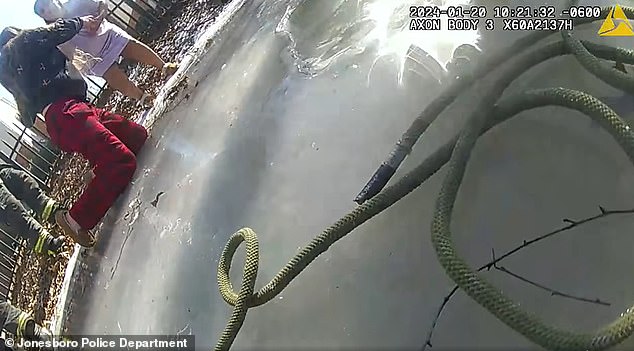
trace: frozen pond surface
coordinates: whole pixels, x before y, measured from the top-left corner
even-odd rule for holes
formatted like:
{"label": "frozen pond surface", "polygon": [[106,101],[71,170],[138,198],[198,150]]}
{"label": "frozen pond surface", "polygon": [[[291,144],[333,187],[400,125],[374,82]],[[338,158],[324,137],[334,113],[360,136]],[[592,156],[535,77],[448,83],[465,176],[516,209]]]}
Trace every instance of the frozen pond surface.
{"label": "frozen pond surface", "polygon": [[[257,289],[266,282],[311,238],[354,207],[353,199],[417,114],[437,95],[441,87],[432,74],[418,75],[400,68],[401,57],[413,41],[444,63],[458,44],[476,42],[478,33],[425,33],[413,38],[375,29],[386,18],[394,24],[403,18],[359,12],[358,1],[306,2],[299,6],[288,1],[261,0],[246,3],[216,38],[189,76],[198,85],[189,91],[190,97],[158,120],[142,156],[135,182],[106,219],[99,244],[90,259],[91,283],[76,301],[69,329],[72,334],[196,334],[197,347],[208,349],[214,345],[231,311],[219,296],[216,280],[217,260],[229,236],[242,227],[251,227],[259,234],[261,254]],[[440,302],[453,286],[438,263],[430,241],[430,222],[443,170],[416,191],[339,242],[319,258],[276,299],[250,312],[234,349],[391,348],[421,348]],[[613,140],[582,115],[558,108],[543,108],[527,113],[489,132],[478,142],[459,195],[452,231],[461,253],[473,266],[489,262],[492,250],[502,253],[531,238],[565,225],[562,218],[581,219],[598,213],[600,205],[608,209],[634,208],[634,170]],[[548,323],[579,331],[590,330],[611,321],[634,303],[634,285],[629,281],[634,260],[633,217],[625,215],[601,219],[524,250],[505,261],[503,266],[517,274],[561,292],[610,302],[609,307],[555,296],[496,270],[482,274]],[[432,341],[435,349],[534,346],[459,292],[448,306],[438,324]],[[583,90],[618,104],[613,106],[627,120],[632,120],[632,99],[592,79],[570,56],[543,63],[513,85],[512,90],[561,86]],[[477,91],[455,103],[427,132],[395,177],[417,164],[457,131],[477,99]],[[484,53],[507,45],[526,33],[494,32],[480,33]],[[631,47],[631,41],[597,38],[598,22],[576,35],[599,42]],[[383,15],[403,6],[406,21],[408,1],[374,1]],[[156,207],[151,204],[159,192],[164,192]],[[241,266],[242,255],[238,254],[234,265]],[[496,1],[496,5],[527,3]],[[375,45],[372,38],[387,38]]]}

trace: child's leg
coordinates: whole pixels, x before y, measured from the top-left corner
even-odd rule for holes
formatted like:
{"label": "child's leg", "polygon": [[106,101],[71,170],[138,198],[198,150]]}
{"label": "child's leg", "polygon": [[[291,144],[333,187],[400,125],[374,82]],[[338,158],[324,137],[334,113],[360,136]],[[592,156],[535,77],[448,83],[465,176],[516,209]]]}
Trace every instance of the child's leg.
{"label": "child's leg", "polygon": [[148,131],[142,126],[117,114],[112,113],[106,110],[95,108],[99,113],[99,119],[102,125],[108,129],[113,134],[131,151],[137,156],[145,143],[148,137]]}
{"label": "child's leg", "polygon": [[30,215],[19,200],[2,184],[0,187],[0,228],[10,235],[18,235],[27,240],[29,248],[32,248],[37,254],[57,254],[63,245],[63,238],[54,238]]}
{"label": "child's leg", "polygon": [[[109,111],[97,108],[99,115],[100,122],[133,152],[136,157],[145,143],[148,137],[147,131],[144,127],[117,114],[112,113]],[[95,177],[95,167],[85,176],[84,180],[85,184],[89,184],[91,180]]]}
{"label": "child's leg", "polygon": [[27,173],[21,170],[10,167],[0,169],[0,179],[7,189],[19,200],[23,201],[29,207],[35,211],[40,219],[44,221],[49,221],[53,222],[54,216],[54,212],[60,208],[59,204],[45,194],[36,181]]}
{"label": "child's leg", "polygon": [[136,100],[140,100],[143,95],[143,91],[133,83],[123,71],[114,63],[103,75],[103,77],[106,81],[110,87],[123,93],[124,95]]}
{"label": "child's leg", "polygon": [[133,152],[118,138],[100,122],[99,115],[103,112],[86,103],[78,101],[70,101],[62,105],[52,105],[47,113],[47,127],[53,141],[64,151],[81,153],[95,168],[95,178],[91,181],[77,201],[70,210],[70,216],[82,229],[75,233],[84,236],[90,235],[85,231],[92,229],[103,217],[118,197],[128,186],[136,169],[136,158]]}

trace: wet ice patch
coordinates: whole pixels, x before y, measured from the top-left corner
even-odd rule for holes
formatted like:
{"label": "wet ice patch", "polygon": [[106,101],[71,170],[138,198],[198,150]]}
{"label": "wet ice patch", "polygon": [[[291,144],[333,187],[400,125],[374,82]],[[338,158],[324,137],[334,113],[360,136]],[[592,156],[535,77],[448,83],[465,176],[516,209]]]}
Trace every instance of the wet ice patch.
{"label": "wet ice patch", "polygon": [[[451,6],[470,5],[469,0],[341,0],[325,6],[321,3],[306,1],[289,5],[276,28],[276,33],[285,35],[289,41],[288,52],[293,60],[293,64],[300,73],[313,77],[329,69],[336,62],[370,52],[375,56],[375,62],[386,57],[398,67],[397,79],[401,84],[409,49],[414,45],[424,50],[443,67],[451,59],[454,49],[463,44],[476,45],[479,37],[477,29],[454,31],[447,29],[448,16],[441,16],[441,29],[425,31],[410,30],[409,7],[415,5],[432,5],[445,9]],[[356,62],[344,66],[355,68]]]}
{"label": "wet ice patch", "polygon": [[140,208],[142,203],[140,199],[141,191],[138,191],[133,199],[128,206],[128,211],[124,214],[123,219],[129,226],[133,226],[136,221],[139,217],[140,213]]}
{"label": "wet ice patch", "polygon": [[447,16],[441,16],[441,30],[409,30],[410,17],[409,8],[413,5],[422,5],[437,6],[442,9],[446,9],[451,6],[465,6],[471,3],[467,0],[446,0],[440,1],[426,0],[422,1],[379,0],[368,2],[364,8],[364,18],[370,20],[374,23],[374,27],[363,40],[364,46],[376,41],[378,45],[377,58],[388,56],[394,57],[398,66],[398,80],[401,84],[408,52],[411,46],[414,45],[422,49],[443,66],[451,59],[454,49],[463,44],[476,45],[479,37],[477,30],[462,30],[458,31],[448,30]]}
{"label": "wet ice patch", "polygon": [[187,335],[191,335],[192,333],[192,327],[191,329],[190,324],[187,324],[187,325],[177,332],[176,335],[182,335],[188,331],[189,331]]}

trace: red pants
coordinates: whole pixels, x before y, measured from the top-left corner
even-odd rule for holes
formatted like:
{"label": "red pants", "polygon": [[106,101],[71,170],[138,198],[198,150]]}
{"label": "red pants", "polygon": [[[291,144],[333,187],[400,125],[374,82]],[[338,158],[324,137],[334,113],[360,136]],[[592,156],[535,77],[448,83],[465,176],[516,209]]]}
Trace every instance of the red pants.
{"label": "red pants", "polygon": [[70,153],[79,153],[94,166],[95,177],[89,184],[77,201],[70,210],[70,215],[84,229],[92,229],[105,215],[108,210],[129,184],[136,169],[136,156],[146,141],[148,134],[144,127],[120,116],[95,107],[85,102],[74,99],[65,99],[54,103],[48,108],[45,118],[48,133],[52,142],[59,146],[61,150]]}

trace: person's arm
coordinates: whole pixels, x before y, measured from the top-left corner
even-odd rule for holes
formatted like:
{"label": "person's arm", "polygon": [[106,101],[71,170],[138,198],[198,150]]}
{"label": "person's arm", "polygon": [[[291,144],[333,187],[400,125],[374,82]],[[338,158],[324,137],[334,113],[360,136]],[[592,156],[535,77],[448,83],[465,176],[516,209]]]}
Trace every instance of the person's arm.
{"label": "person's arm", "polygon": [[45,136],[50,139],[50,135],[48,133],[46,124],[44,120],[38,116],[36,114],[35,122],[33,127]]}
{"label": "person's arm", "polygon": [[79,18],[74,18],[70,19],[59,19],[50,25],[30,30],[25,30],[23,35],[25,40],[29,42],[36,43],[38,47],[53,48],[68,41],[78,34],[84,26],[86,20]]}
{"label": "person's arm", "polygon": [[22,99],[17,96],[14,96],[17,106],[20,117],[20,121],[25,127],[30,128],[34,126],[34,122],[37,118],[37,113],[32,107],[32,106]]}
{"label": "person's arm", "polygon": [[[15,100],[22,124],[28,128],[32,127],[34,121],[36,117],[37,112],[20,93],[20,89],[17,88],[13,80],[9,79],[3,74],[5,72],[0,72],[0,84],[11,93]],[[4,64],[4,62],[0,62],[0,64]]]}
{"label": "person's arm", "polygon": [[37,118],[37,111],[35,111],[29,103],[17,96],[14,96],[17,105],[21,123],[26,127],[29,128],[33,127],[34,122]]}

